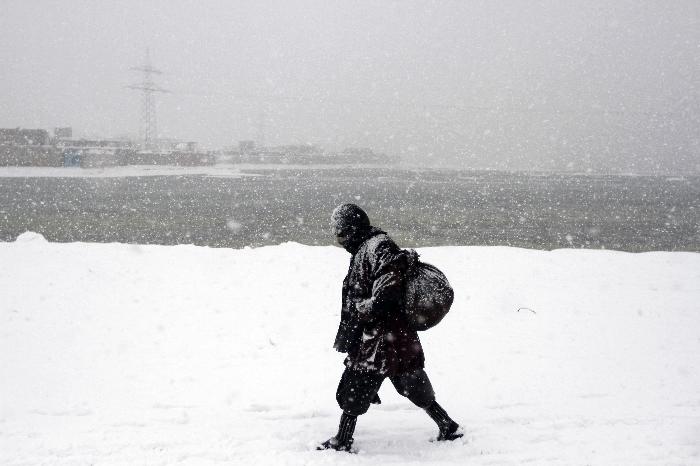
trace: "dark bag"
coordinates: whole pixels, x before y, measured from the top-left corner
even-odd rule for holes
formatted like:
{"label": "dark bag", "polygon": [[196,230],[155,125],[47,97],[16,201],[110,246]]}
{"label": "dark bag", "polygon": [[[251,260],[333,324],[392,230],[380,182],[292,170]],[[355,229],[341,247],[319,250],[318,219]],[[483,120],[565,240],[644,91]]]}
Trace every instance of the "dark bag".
{"label": "dark bag", "polygon": [[413,250],[408,250],[409,256],[409,266],[407,272],[405,288],[405,309],[410,327],[419,331],[426,330],[438,324],[448,312],[454,299],[454,292],[445,275],[437,268],[429,264],[420,261],[418,253]]}

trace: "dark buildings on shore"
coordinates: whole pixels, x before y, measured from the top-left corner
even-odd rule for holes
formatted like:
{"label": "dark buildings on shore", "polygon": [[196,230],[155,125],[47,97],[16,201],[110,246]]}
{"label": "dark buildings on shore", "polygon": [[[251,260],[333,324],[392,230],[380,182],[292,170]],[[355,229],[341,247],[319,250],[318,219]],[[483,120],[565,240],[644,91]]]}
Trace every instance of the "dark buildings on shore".
{"label": "dark buildings on shore", "polygon": [[349,148],[339,152],[328,152],[317,146],[309,144],[276,146],[268,147],[257,147],[254,141],[240,141],[237,149],[230,149],[222,152],[222,158],[232,163],[303,165],[318,164],[389,164],[397,161],[384,154],[374,152],[367,148]]}
{"label": "dark buildings on shore", "polygon": [[0,129],[0,166],[36,166],[93,168],[132,165],[160,165],[197,166],[214,165],[217,161],[233,163],[307,165],[316,164],[389,164],[397,161],[384,154],[378,154],[367,148],[351,148],[338,152],[327,152],[317,146],[308,144],[267,147],[257,147],[254,141],[241,141],[237,148],[215,152],[199,151],[196,143],[162,139],[158,141],[159,150],[140,150],[140,143],[128,138],[112,138],[96,139],[74,138],[71,127],[54,128],[53,135],[43,129]]}
{"label": "dark buildings on shore", "polygon": [[49,145],[51,139],[48,131],[41,129],[26,129],[18,128],[14,129],[6,128],[0,128],[0,145],[16,145],[20,146]]}
{"label": "dark buildings on shore", "polygon": [[193,166],[213,165],[216,161],[215,154],[198,151],[196,143],[171,140],[162,141],[161,148],[156,151],[143,151],[139,149],[139,144],[128,138],[94,139],[73,138],[71,127],[55,128],[53,137],[44,129],[0,129],[0,166],[35,166],[92,168],[131,165],[170,165]]}

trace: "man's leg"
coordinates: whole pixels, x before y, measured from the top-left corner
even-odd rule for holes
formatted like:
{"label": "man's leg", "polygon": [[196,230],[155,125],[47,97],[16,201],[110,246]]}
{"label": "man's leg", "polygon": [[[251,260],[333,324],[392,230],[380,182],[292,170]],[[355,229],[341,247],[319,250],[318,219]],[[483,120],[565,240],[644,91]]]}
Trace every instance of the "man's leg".
{"label": "man's leg", "polygon": [[424,410],[439,427],[439,431],[438,440],[454,440],[463,436],[463,433],[459,432],[459,425],[451,419],[444,409],[439,405],[435,399],[435,393],[428,377],[424,370],[421,369],[416,371],[391,377],[390,379],[399,394],[405,396],[416,405]]}
{"label": "man's leg", "polygon": [[341,417],[337,434],[316,448],[320,450],[331,449],[349,451],[353,442],[353,436],[357,417],[367,412],[372,401],[375,397],[385,377],[378,374],[351,370],[346,368],[341,378],[336,394],[338,404],[343,411]]}

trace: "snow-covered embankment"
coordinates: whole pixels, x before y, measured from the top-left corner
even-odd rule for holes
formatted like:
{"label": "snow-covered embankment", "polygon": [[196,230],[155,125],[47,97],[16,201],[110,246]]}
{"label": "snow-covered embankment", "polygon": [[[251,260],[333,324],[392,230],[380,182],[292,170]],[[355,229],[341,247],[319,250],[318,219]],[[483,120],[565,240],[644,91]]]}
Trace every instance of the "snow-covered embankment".
{"label": "snow-covered embankment", "polygon": [[330,348],[338,320],[340,288],[348,257],[342,249],[289,244],[252,250],[215,249],[190,246],[143,246],[116,244],[53,244],[29,232],[13,243],[0,244],[0,464],[195,464],[524,464],[700,464],[700,254],[561,250],[548,252],[489,247],[445,247],[420,250],[425,260],[443,268],[457,291],[453,310],[440,326],[422,334],[430,374],[442,404],[466,427],[466,442],[443,445],[427,442],[436,431],[428,417],[396,394],[388,382],[380,392],[383,402],[360,419],[355,437],[360,455],[313,451],[313,446],[335,432],[339,411],[333,399],[343,357]]}

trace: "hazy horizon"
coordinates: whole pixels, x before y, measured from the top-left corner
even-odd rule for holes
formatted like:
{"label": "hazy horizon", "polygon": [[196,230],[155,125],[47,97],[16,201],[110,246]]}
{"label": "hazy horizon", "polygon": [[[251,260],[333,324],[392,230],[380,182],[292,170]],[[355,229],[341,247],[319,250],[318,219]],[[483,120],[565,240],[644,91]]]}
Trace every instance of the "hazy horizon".
{"label": "hazy horizon", "polygon": [[159,137],[196,140],[205,148],[228,146],[245,139],[258,139],[263,121],[265,142],[269,145],[311,143],[333,150],[354,146],[398,156],[412,164],[473,168],[548,169],[679,172],[700,170],[700,1],[617,1],[388,2],[266,1],[253,3],[169,1],[127,2],[5,2],[0,25],[0,38],[6,46],[0,52],[0,85],[3,91],[0,127],[49,128],[72,125],[76,136],[139,134],[140,93],[126,87],[140,81],[141,76],[130,68],[141,65],[148,47],[155,67],[163,71],[155,80],[171,93],[157,95]]}

